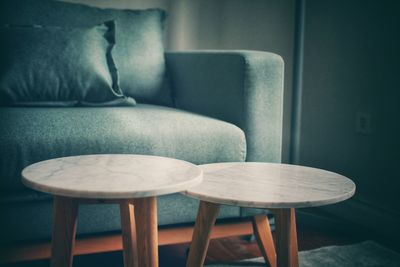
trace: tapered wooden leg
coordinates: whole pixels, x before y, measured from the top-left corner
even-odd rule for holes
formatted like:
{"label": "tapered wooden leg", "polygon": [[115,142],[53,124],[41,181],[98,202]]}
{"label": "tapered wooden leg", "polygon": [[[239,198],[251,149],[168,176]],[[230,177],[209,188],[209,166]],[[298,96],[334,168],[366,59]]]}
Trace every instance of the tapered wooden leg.
{"label": "tapered wooden leg", "polygon": [[188,258],[186,266],[189,267],[199,267],[203,266],[205,259],[210,239],[211,232],[216,220],[218,213],[219,213],[220,205],[203,201],[200,201],[200,203],[194,230],[190,247],[189,252]]}
{"label": "tapered wooden leg", "polygon": [[77,222],[78,202],[71,198],[56,196],[54,197],[53,218],[53,227],[52,240],[51,255],[52,253],[51,262],[51,267],[68,267],[72,266],[73,258],[73,252],[75,241],[76,228]]}
{"label": "tapered wooden leg", "polygon": [[295,216],[295,211],[292,207],[291,209],[278,209],[274,210],[275,219],[276,227],[276,242],[277,264],[278,267],[299,267],[298,256],[297,236]]}
{"label": "tapered wooden leg", "polygon": [[123,249],[124,267],[137,267],[138,265],[136,235],[136,227],[134,215],[134,207],[132,203],[128,201],[123,201],[120,203],[121,225],[122,233]]}
{"label": "tapered wooden leg", "polygon": [[148,197],[146,198],[139,198],[134,200],[134,204],[137,236],[138,263],[140,267],[158,267],[158,242],[157,219],[157,206],[156,197]]}
{"label": "tapered wooden leg", "polygon": [[253,218],[253,230],[258,244],[261,252],[266,262],[272,267],[277,267],[277,258],[273,239],[268,219],[266,215],[258,215]]}

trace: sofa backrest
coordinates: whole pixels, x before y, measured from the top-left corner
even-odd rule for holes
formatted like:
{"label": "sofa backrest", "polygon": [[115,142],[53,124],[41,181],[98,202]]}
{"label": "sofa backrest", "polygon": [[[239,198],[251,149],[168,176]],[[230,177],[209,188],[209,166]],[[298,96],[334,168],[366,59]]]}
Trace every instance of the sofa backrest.
{"label": "sofa backrest", "polygon": [[120,85],[125,94],[134,98],[139,102],[167,105],[171,105],[171,96],[169,87],[166,83],[166,75],[163,42],[163,32],[165,17],[165,12],[159,9],[135,10],[104,9],[83,5],[47,0],[1,0],[0,5],[0,26],[5,24],[16,25],[33,25],[31,24],[68,27],[91,26],[110,20],[116,20],[116,45],[114,53],[114,57],[120,76]]}

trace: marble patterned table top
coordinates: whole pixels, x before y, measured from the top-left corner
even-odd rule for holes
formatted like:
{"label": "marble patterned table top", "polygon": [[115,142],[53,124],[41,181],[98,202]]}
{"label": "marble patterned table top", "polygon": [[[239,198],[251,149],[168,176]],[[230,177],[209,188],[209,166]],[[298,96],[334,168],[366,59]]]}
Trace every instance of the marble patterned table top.
{"label": "marble patterned table top", "polygon": [[331,172],[314,168],[292,165],[268,163],[218,163],[214,164],[200,165],[203,171],[203,181],[200,185],[191,188],[184,192],[186,195],[206,201],[222,204],[259,208],[291,208],[310,207],[330,204],[345,200],[354,195],[355,191],[355,184],[349,179],[341,175]]}
{"label": "marble patterned table top", "polygon": [[202,180],[202,170],[195,165],[184,161],[169,158],[153,156],[122,154],[104,154],[102,155],[89,155],[58,158],[40,162],[31,165],[25,168],[22,172],[22,182],[27,186],[36,190],[56,195],[80,198],[114,199],[147,197],[179,192],[185,190],[192,186],[199,184]]}

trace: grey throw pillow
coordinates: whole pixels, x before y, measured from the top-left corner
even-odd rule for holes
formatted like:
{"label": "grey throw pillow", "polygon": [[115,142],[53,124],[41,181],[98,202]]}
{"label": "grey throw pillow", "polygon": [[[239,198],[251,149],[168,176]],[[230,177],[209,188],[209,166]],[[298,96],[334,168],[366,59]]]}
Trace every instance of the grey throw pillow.
{"label": "grey throw pillow", "polygon": [[34,24],[67,27],[89,27],[113,19],[116,23],[116,45],[113,51],[114,58],[119,71],[120,86],[126,95],[132,97],[139,102],[172,106],[172,92],[167,79],[163,43],[163,31],[166,15],[164,11],[158,9],[140,10],[130,10],[104,9],[80,4],[49,0],[0,0],[0,25],[7,24]]}
{"label": "grey throw pillow", "polygon": [[115,24],[113,20],[93,27],[69,27],[71,28],[40,26],[6,26],[0,28],[0,101],[1,105],[56,106],[95,105],[129,105],[136,104],[134,100],[124,96],[118,82],[118,72],[111,54],[115,44]]}

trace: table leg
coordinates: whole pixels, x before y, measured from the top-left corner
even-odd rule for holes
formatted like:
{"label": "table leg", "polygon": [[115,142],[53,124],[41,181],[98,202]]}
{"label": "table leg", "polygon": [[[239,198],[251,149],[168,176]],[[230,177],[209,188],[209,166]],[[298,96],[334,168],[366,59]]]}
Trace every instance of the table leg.
{"label": "table leg", "polygon": [[220,205],[203,201],[200,201],[197,217],[190,247],[189,252],[188,258],[186,266],[189,267],[199,267],[203,266],[205,259],[210,239],[211,231],[215,223],[218,213],[219,213]]}
{"label": "table leg", "polygon": [[72,266],[74,245],[75,243],[75,239],[77,220],[78,202],[71,198],[64,197],[58,196],[54,196],[53,217],[53,231],[52,235],[51,260],[51,267],[68,267]]}
{"label": "table leg", "polygon": [[137,267],[138,265],[136,235],[136,228],[134,214],[134,207],[131,201],[123,201],[120,203],[121,225],[122,233],[123,249],[124,267]]}
{"label": "table leg", "polygon": [[158,241],[157,218],[157,202],[156,197],[148,197],[146,198],[139,198],[134,200],[134,204],[136,225],[137,240],[138,259],[138,263],[140,267],[158,267]]}
{"label": "table leg", "polygon": [[276,252],[270,226],[268,219],[266,215],[258,215],[253,218],[253,231],[255,235],[258,244],[261,252],[266,262],[272,267],[277,267],[277,259]]}
{"label": "table leg", "polygon": [[275,209],[274,211],[276,227],[276,241],[277,263],[278,267],[299,267],[298,256],[297,236],[295,216],[295,211],[292,207],[291,209]]}

